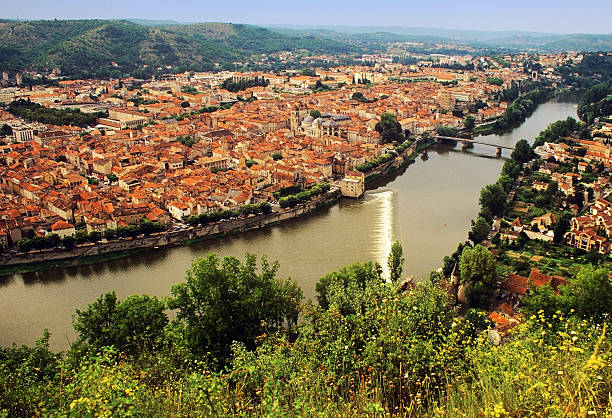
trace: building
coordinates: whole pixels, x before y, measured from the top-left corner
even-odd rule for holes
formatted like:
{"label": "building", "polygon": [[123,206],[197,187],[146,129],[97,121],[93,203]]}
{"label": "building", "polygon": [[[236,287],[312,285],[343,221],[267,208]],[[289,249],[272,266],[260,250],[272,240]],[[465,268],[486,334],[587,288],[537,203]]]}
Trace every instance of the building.
{"label": "building", "polygon": [[365,177],[363,173],[355,171],[347,171],[344,178],[341,180],[339,182],[340,189],[342,196],[357,198],[361,197],[365,191]]}
{"label": "building", "polygon": [[52,233],[57,235],[61,238],[68,236],[73,236],[75,233],[75,227],[71,224],[63,220],[59,220],[52,224],[51,229]]}

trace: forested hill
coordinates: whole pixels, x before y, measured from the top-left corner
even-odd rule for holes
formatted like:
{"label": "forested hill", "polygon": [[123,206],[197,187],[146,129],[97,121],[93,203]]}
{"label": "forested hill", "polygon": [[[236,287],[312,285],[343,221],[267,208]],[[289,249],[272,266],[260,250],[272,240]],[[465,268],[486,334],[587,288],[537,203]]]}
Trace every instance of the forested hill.
{"label": "forested hill", "polygon": [[146,26],[126,21],[113,20],[15,21],[0,21],[0,70],[13,72],[27,69],[42,70],[60,69],[63,75],[82,77],[105,77],[111,75],[151,75],[157,67],[170,66],[176,70],[212,70],[218,62],[220,68],[233,68],[235,62],[243,62],[252,54],[268,54],[273,52],[306,50],[315,53],[339,53],[354,52],[356,48],[337,41],[306,36],[291,36],[254,26],[218,23],[207,23],[187,25]]}

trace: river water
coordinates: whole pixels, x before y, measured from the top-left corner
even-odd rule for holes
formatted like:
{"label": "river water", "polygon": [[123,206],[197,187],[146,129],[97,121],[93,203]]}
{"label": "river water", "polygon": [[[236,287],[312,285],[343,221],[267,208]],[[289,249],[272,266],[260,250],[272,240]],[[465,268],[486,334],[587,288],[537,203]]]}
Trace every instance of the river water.
{"label": "river water", "polygon": [[[56,350],[65,349],[76,338],[70,322],[75,309],[83,309],[102,294],[114,290],[121,299],[133,294],[147,294],[162,297],[169,295],[171,286],[182,281],[192,261],[212,251],[221,256],[232,255],[243,259],[245,252],[261,255],[280,262],[279,277],[291,277],[297,280],[307,298],[314,298],[314,287],[319,278],[329,272],[357,261],[379,261],[386,269],[386,259],[394,239],[402,243],[405,259],[404,274],[419,277],[440,266],[442,257],[453,252],[459,242],[466,240],[471,221],[478,212],[478,196],[482,187],[496,180],[503,164],[510,151],[504,150],[502,158],[495,158],[495,148],[478,145],[466,151],[451,145],[438,145],[393,179],[381,180],[359,200],[344,199],[337,204],[305,218],[290,221],[270,228],[198,243],[185,247],[150,250],[125,258],[99,264],[0,277],[0,346],[7,346],[14,342],[18,344],[31,344],[39,338],[46,327],[51,333],[51,347]],[[576,115],[575,102],[550,102],[541,105],[525,123],[508,134],[486,137],[485,141],[513,146],[522,137],[530,141],[551,122]]]}

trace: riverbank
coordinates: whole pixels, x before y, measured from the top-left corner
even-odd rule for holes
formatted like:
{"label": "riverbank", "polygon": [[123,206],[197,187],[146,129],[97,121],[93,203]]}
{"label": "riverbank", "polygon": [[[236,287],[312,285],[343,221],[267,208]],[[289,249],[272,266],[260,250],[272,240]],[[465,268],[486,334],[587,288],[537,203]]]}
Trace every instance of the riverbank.
{"label": "riverbank", "polygon": [[[183,230],[162,232],[139,238],[128,238],[80,245],[70,250],[56,248],[9,255],[0,255],[0,276],[21,273],[35,272],[55,268],[63,268],[101,263],[130,256],[149,249],[162,247],[185,246],[222,236],[236,235],[248,231],[273,226],[285,221],[304,217],[321,208],[336,204],[340,198],[339,190],[333,190],[296,207],[279,211],[242,218],[225,220],[200,226],[189,227]],[[434,141],[422,141],[413,143],[397,157],[367,173],[365,179],[366,187],[381,177],[393,175],[414,162],[419,153],[432,145]]]}
{"label": "riverbank", "polygon": [[241,218],[225,220],[209,224],[155,234],[141,238],[128,238],[80,245],[71,250],[53,249],[27,253],[20,253],[12,255],[0,255],[0,276],[17,273],[34,272],[48,269],[93,264],[119,258],[125,257],[147,249],[155,248],[187,245],[197,242],[225,235],[233,235],[256,229],[260,229],[278,224],[285,221],[302,217],[322,208],[335,204],[341,196],[339,190],[334,189],[309,201],[292,208],[284,209],[274,212]]}

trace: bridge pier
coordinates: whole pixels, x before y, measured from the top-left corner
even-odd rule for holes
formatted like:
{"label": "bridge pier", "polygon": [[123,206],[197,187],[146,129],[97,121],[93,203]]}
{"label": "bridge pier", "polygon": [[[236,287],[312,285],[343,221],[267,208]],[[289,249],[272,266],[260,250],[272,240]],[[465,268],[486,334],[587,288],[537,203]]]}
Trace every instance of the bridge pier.
{"label": "bridge pier", "polygon": [[502,149],[501,147],[497,147],[496,150],[496,157],[499,158],[502,156]]}

